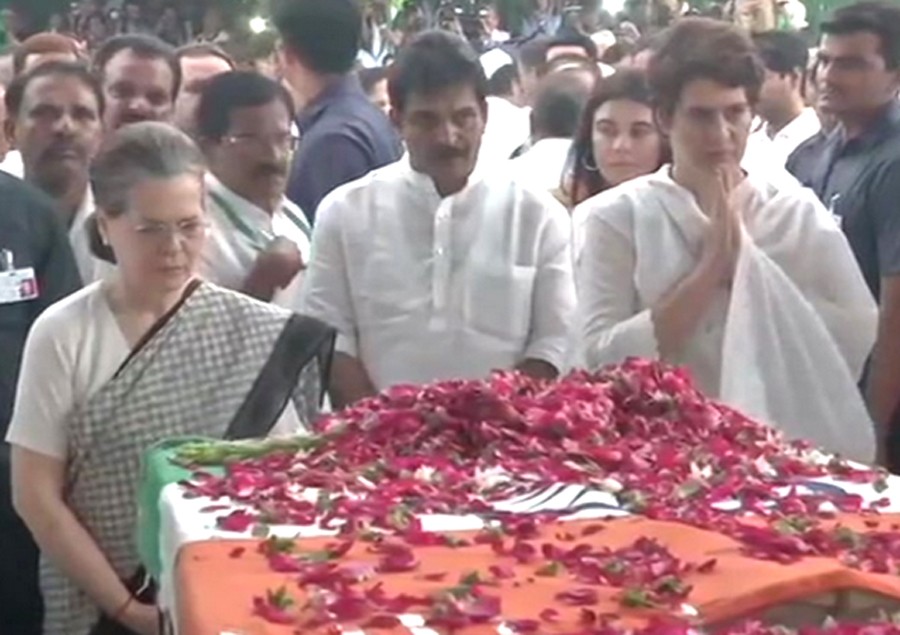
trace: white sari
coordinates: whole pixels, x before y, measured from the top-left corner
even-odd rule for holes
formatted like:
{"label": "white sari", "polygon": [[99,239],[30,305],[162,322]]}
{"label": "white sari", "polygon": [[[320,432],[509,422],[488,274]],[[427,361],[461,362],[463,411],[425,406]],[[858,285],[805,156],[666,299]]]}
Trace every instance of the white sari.
{"label": "white sari", "polygon": [[[751,175],[736,188],[733,201],[743,213],[743,243],[731,291],[722,290],[677,359],[665,360],[689,367],[704,392],[784,431],[789,437],[808,439],[827,449],[860,460],[872,460],[875,446],[874,429],[856,385],[876,337],[877,309],[839,226],[810,191],[798,187],[781,189]],[[579,356],[591,369],[632,356],[659,357],[650,309],[696,266],[709,222],[689,191],[672,181],[666,166],[658,173],[632,181],[587,201],[575,211],[575,251],[580,320]]]}

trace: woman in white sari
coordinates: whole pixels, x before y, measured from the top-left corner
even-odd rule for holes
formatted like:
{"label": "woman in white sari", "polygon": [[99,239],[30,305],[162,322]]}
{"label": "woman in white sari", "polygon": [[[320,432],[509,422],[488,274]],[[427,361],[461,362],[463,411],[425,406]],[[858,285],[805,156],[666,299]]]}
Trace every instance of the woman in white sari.
{"label": "woman in white sari", "polygon": [[119,129],[92,166],[91,180],[98,211],[90,236],[95,255],[117,263],[116,276],[89,286],[48,308],[36,321],[27,339],[13,418],[7,439],[12,445],[13,503],[42,550],[41,585],[46,607],[44,635],[156,634],[158,613],[143,581],[135,575],[139,568],[135,544],[136,498],[142,455],[159,440],[177,436],[258,437],[274,432],[296,433],[315,416],[334,331],[320,323],[201,281],[194,274],[206,235],[202,155],[190,139],[172,126],[143,122]]}
{"label": "woman in white sari", "polygon": [[575,211],[586,219],[575,238],[581,327],[579,353],[591,369],[638,355],[688,366],[703,391],[784,431],[789,437],[808,439],[821,446],[863,460],[874,458],[875,433],[856,385],[875,338],[877,310],[838,225],[811,193],[796,186],[781,190],[755,175],[746,175],[739,167],[764,73],[747,36],[724,22],[687,18],[674,26],[648,68],[657,101],[657,117],[672,146],[674,164],[590,199]]}

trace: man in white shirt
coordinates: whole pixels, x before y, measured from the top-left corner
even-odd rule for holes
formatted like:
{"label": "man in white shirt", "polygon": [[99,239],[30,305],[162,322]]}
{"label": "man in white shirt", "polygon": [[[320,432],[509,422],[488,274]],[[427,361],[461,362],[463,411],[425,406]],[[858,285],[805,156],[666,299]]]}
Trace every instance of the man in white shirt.
{"label": "man in white shirt", "polygon": [[22,155],[24,167],[24,178],[54,199],[69,229],[69,236],[82,281],[87,284],[102,277],[109,267],[90,254],[85,223],[94,210],[89,180],[89,166],[99,147],[102,137],[103,96],[98,82],[84,65],[78,62],[50,61],[16,78],[10,86],[5,96],[8,118],[6,123],[7,133]]}
{"label": "man in white shirt", "polygon": [[479,171],[475,169],[486,119],[486,78],[475,53],[463,39],[446,32],[430,31],[417,36],[396,62],[389,85],[393,117],[407,145],[409,157],[339,188],[327,197],[318,209],[313,239],[313,256],[305,278],[303,310],[333,325],[339,333],[331,380],[333,405],[341,407],[393,385],[446,379],[483,377],[495,369],[517,369],[534,377],[554,378],[564,363],[571,315],[575,304],[567,212],[547,193],[528,190],[504,170]]}
{"label": "man in white shirt", "polygon": [[754,35],[754,43],[767,70],[756,109],[758,117],[753,131],[749,138],[742,166],[751,172],[772,167],[783,168],[790,154],[802,143],[819,132],[821,125],[814,108],[807,106],[803,92],[809,57],[808,48],[802,37],[795,33],[784,31],[772,31]]}
{"label": "man in white shirt", "polygon": [[539,85],[537,97],[531,114],[532,146],[523,154],[509,163],[514,174],[523,184],[549,191],[561,186],[574,135],[578,126],[580,114],[591,93],[593,82],[587,80],[588,76],[583,72],[561,71],[546,76]]}
{"label": "man in white shirt", "polygon": [[212,227],[204,255],[204,276],[212,282],[288,308],[296,308],[302,269],[309,256],[309,226],[302,211],[284,196],[291,153],[297,140],[291,131],[293,100],[281,84],[254,72],[233,71],[213,77],[203,91],[197,108],[196,131],[209,164],[208,189],[208,209]]}

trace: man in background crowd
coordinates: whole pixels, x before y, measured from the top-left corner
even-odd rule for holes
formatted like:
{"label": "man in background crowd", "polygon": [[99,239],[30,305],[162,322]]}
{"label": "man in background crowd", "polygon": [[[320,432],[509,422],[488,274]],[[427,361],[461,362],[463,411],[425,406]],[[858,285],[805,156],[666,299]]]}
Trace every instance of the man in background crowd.
{"label": "man in background crowd", "polygon": [[537,37],[524,43],[519,47],[515,59],[523,93],[524,105],[530,105],[533,101],[537,89],[537,85],[545,70],[547,47],[547,39]]}
{"label": "man in background crowd", "polygon": [[514,174],[523,184],[551,192],[560,187],[581,112],[593,89],[593,81],[585,81],[585,74],[571,71],[562,71],[547,76],[540,84],[535,105],[530,114],[532,145],[525,153],[512,161],[510,166]]}
{"label": "man in background crowd", "polygon": [[105,102],[104,126],[106,130],[113,131],[126,124],[144,121],[155,121],[168,122],[172,120],[175,98],[181,82],[181,69],[173,47],[152,36],[138,35],[122,35],[108,39],[96,53],[93,60],[93,68],[101,80]]}
{"label": "man in background crowd", "polygon": [[[0,390],[0,433],[5,438],[12,412],[22,353],[28,331],[36,318],[47,307],[78,289],[81,284],[66,234],[52,202],[29,185],[6,174],[0,175],[0,250],[8,250],[11,269],[25,273],[32,267],[36,293],[0,300]],[[12,505],[10,470],[10,445],[0,441],[0,628],[4,634],[39,635],[43,633],[43,611],[38,576],[38,551],[29,531],[21,521]]]}
{"label": "man in background crowd", "polygon": [[5,100],[8,114],[6,133],[21,152],[24,165],[24,178],[47,194],[54,200],[69,231],[69,238],[82,281],[87,284],[101,277],[105,269],[90,251],[84,222],[95,211],[89,180],[89,167],[100,146],[102,135],[103,96],[98,82],[85,66],[76,62],[50,61],[17,78],[8,89]]}
{"label": "man in background crowd", "polygon": [[180,129],[189,134],[194,135],[196,109],[203,89],[213,77],[235,69],[235,64],[231,57],[216,44],[198,43],[184,46],[175,51],[180,69],[181,81],[175,102],[174,122]]}
{"label": "man in background crowd", "polygon": [[788,162],[788,168],[814,190],[822,201],[840,221],[871,291],[880,304],[879,330],[866,383],[866,388],[870,410],[883,435],[896,437],[882,445],[884,450],[894,455],[891,461],[893,469],[900,468],[898,436],[900,429],[888,427],[900,404],[900,216],[897,212],[900,199],[900,103],[896,100],[900,86],[900,5],[866,1],[838,9],[822,26],[823,35],[818,54],[818,80],[822,106],[839,121],[837,132],[828,137],[820,153],[812,155],[799,148]]}
{"label": "man in background crowd", "polygon": [[364,92],[373,104],[386,115],[389,115],[390,107],[387,89],[388,69],[384,67],[376,67],[372,68],[363,68],[358,71],[359,81]]}
{"label": "man in background crowd", "polygon": [[362,14],[354,0],[295,0],[276,8],[274,23],[282,38],[282,68],[284,76],[301,102],[297,122],[300,129],[301,141],[295,155],[287,195],[313,220],[321,199],[338,186],[362,176],[374,169],[397,160],[401,153],[399,138],[384,113],[372,104],[360,88],[358,80],[352,72],[357,55],[361,34]]}
{"label": "man in background crowd", "polygon": [[548,63],[553,61],[556,57],[573,56],[583,57],[596,64],[598,60],[598,52],[596,44],[588,37],[577,33],[573,33],[558,36],[547,43],[544,57],[544,61]]}
{"label": "man in background crowd", "polygon": [[815,109],[806,105],[803,93],[809,56],[806,44],[799,35],[781,31],[771,31],[755,35],[754,40],[758,53],[766,68],[766,75],[756,110],[758,116],[754,130],[749,139],[743,163],[746,170],[765,169],[769,166],[783,167],[789,156],[800,144],[814,136],[821,128]]}
{"label": "man in background crowd", "polygon": [[36,34],[28,38],[15,48],[13,55],[13,63],[14,75],[18,76],[45,62],[57,60],[62,61],[75,61],[81,58],[81,52],[76,41],[64,35],[44,32]]}
{"label": "man in background crowd", "polygon": [[[16,47],[13,54],[13,64],[14,78],[44,63],[52,61],[75,61],[80,59],[81,53],[76,42],[67,36],[51,33],[38,33],[28,38]],[[8,150],[0,161],[0,170],[22,179],[24,171],[21,153],[18,148]]]}
{"label": "man in background crowd", "polygon": [[515,64],[511,63],[502,66],[489,76],[488,83],[488,92],[489,96],[505,99],[516,107],[521,107],[525,106],[525,96],[521,81],[518,75]]}

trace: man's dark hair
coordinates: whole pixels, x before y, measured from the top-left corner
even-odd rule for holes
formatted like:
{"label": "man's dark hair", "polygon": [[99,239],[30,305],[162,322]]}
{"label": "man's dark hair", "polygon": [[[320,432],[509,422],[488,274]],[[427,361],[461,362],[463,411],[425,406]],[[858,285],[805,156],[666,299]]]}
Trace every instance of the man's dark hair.
{"label": "man's dark hair", "polygon": [[176,58],[179,62],[185,58],[215,57],[227,62],[233,71],[236,67],[235,60],[221,47],[212,43],[203,42],[201,43],[193,43],[184,45],[175,50],[175,54]]}
{"label": "man's dark hair", "polygon": [[231,123],[231,114],[234,109],[263,106],[279,99],[284,104],[290,118],[294,117],[294,105],[291,95],[280,83],[253,71],[232,71],[212,77],[201,94],[196,113],[196,132],[201,139],[218,140],[228,133]]}
{"label": "man's dark hair", "polygon": [[275,5],[273,22],[285,45],[311,70],[320,74],[346,74],[353,69],[362,36],[362,14],[356,0],[278,0]]}
{"label": "man's dark hair", "polygon": [[488,94],[492,96],[507,97],[513,94],[515,85],[519,80],[518,72],[514,64],[507,64],[502,66],[492,74],[488,82]]}
{"label": "man's dark hair", "polygon": [[519,47],[515,57],[522,68],[531,69],[541,72],[546,61],[547,46],[548,40],[545,38],[536,37],[525,42]]}
{"label": "man's dark hair", "polygon": [[800,77],[804,77],[809,63],[809,52],[805,41],[800,35],[785,31],[769,31],[753,35],[753,40],[760,58],[767,69],[772,72],[783,75],[797,73]]}
{"label": "man's dark hair", "polygon": [[479,100],[485,102],[487,94],[487,79],[477,54],[468,42],[457,35],[441,30],[430,30],[417,35],[400,54],[389,76],[388,90],[392,108],[402,113],[408,98],[412,93],[433,94],[449,87],[467,84],[472,86]]}
{"label": "man's dark hair", "polygon": [[389,69],[385,67],[375,67],[360,69],[357,73],[362,89],[368,95],[370,95],[375,86],[380,82],[388,78]]}
{"label": "man's dark hair", "polygon": [[28,86],[34,81],[43,77],[63,78],[68,77],[73,78],[79,81],[92,91],[97,101],[98,109],[98,114],[102,116],[105,106],[105,102],[102,89],[99,81],[84,62],[54,60],[45,63],[15,78],[8,88],[4,98],[8,116],[13,119],[18,118]]}
{"label": "man's dark hair", "polygon": [[635,56],[643,52],[648,51],[651,53],[656,54],[666,41],[666,31],[660,31],[647,35],[642,35],[634,44],[634,48],[631,54]]}
{"label": "man's dark hair", "polygon": [[78,58],[80,54],[77,42],[69,37],[58,33],[42,32],[31,36],[15,47],[13,54],[13,67],[14,75],[18,76],[24,71],[28,56],[53,53],[60,54],[70,54]]}
{"label": "man's dark hair", "polygon": [[862,1],[836,10],[829,19],[821,23],[822,34],[840,36],[864,32],[875,34],[880,39],[880,51],[889,70],[896,70],[900,65],[900,6],[892,3],[875,1]]}
{"label": "man's dark hair", "polygon": [[619,41],[614,44],[606,48],[600,59],[602,63],[613,66],[620,64],[627,58],[635,54],[637,50],[636,44],[628,41]]}
{"label": "man's dark hair", "polygon": [[578,126],[580,114],[591,93],[591,86],[587,84],[574,73],[564,71],[546,76],[539,85],[531,115],[531,126],[533,135],[538,138],[573,138]]}
{"label": "man's dark hair", "polygon": [[590,60],[594,62],[598,61],[598,50],[596,45],[593,40],[589,37],[579,33],[569,33],[571,34],[560,35],[552,39],[547,45],[545,51],[545,60],[551,49],[559,47],[579,47],[583,49]]}
{"label": "man's dark hair", "polygon": [[650,61],[648,68],[649,80],[656,96],[657,106],[663,113],[670,114],[675,110],[685,85],[699,79],[705,79],[733,88],[744,88],[750,105],[756,105],[766,73],[750,37],[734,25],[707,18],[684,18],[666,30],[663,42]]}
{"label": "man's dark hair", "polygon": [[587,73],[593,76],[595,82],[600,81],[601,77],[600,69],[596,63],[581,56],[569,53],[554,58],[546,64],[544,76],[562,72],[575,71],[579,71]]}
{"label": "man's dark hair", "polygon": [[94,55],[93,64],[94,71],[102,81],[105,74],[106,67],[113,57],[123,51],[130,51],[135,55],[139,57],[152,60],[159,59],[167,63],[173,75],[173,98],[181,85],[181,76],[180,63],[176,55],[176,50],[170,45],[156,37],[142,34],[129,34],[116,36],[107,39]]}

